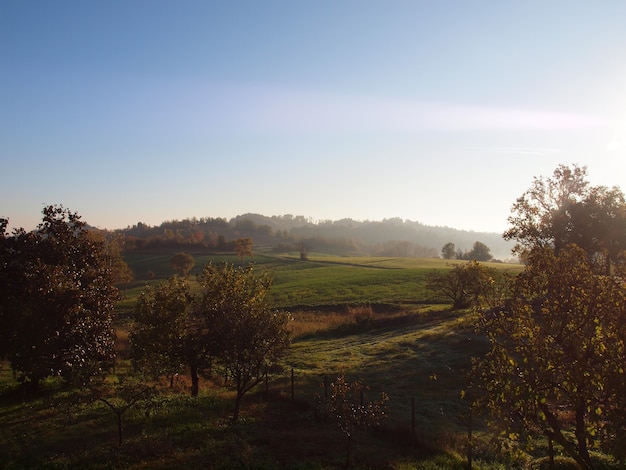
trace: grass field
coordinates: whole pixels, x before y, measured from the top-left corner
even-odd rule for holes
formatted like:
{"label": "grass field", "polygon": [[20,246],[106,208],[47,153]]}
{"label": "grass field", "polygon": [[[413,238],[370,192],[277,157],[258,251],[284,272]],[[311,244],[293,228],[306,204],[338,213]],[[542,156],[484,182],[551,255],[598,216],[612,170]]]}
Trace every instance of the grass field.
{"label": "grass field", "polygon": [[[309,254],[309,261],[299,261],[299,254],[280,255],[257,254],[244,262],[254,262],[257,272],[269,271],[275,280],[269,299],[276,308],[301,308],[328,307],[333,308],[354,304],[377,304],[388,305],[438,303],[447,301],[425,287],[425,279],[431,271],[449,269],[451,264],[464,262],[426,258],[391,258],[330,256],[322,254]],[[136,280],[133,287],[126,292],[126,297],[120,305],[121,310],[131,309],[145,282],[163,281],[174,273],[169,266],[171,255],[136,253],[129,253],[126,259],[135,274]],[[207,263],[224,261],[237,264],[239,260],[233,254],[213,257],[206,255],[195,255],[196,264],[190,277],[191,283]],[[489,267],[516,272],[521,271],[521,266],[501,263],[486,263]],[[153,277],[148,276],[149,271],[153,273]]]}
{"label": "grass field", "polygon": [[[476,317],[469,311],[451,309],[427,289],[424,281],[428,272],[450,268],[444,260],[333,257],[313,254],[308,262],[299,261],[294,254],[281,256],[255,255],[256,268],[273,272],[272,303],[293,312],[292,343],[279,371],[269,379],[267,394],[263,383],[244,398],[241,421],[234,426],[230,421],[234,391],[218,377],[202,382],[200,397],[191,400],[187,378],[180,376],[171,390],[165,381],[151,407],[132,407],[125,415],[125,437],[123,445],[118,447],[115,415],[102,404],[77,405],[68,391],[52,380],[46,383],[44,389],[36,395],[27,394],[14,380],[6,363],[0,367],[0,468],[184,469],[188,468],[231,469],[329,469],[344,467],[346,439],[333,424],[315,419],[315,395],[323,393],[323,380],[332,381],[343,371],[350,381],[358,379],[369,386],[365,399],[375,399],[384,391],[388,396],[387,417],[380,427],[357,437],[352,467],[366,469],[466,469],[467,403],[461,399],[461,390],[466,387],[471,357],[483,354],[487,343],[475,330]],[[169,255],[142,255],[128,258],[138,280],[120,303],[118,328],[122,358],[127,346],[126,328],[135,300],[147,282],[158,282],[170,276]],[[533,454],[503,454],[497,451],[477,420],[475,422],[474,469],[538,468],[546,450],[537,445]],[[194,272],[198,273],[209,259],[198,255]],[[520,266],[493,264],[497,268],[518,271]],[[117,371],[128,369],[128,361],[118,360]],[[234,256],[218,258],[236,263]]]}

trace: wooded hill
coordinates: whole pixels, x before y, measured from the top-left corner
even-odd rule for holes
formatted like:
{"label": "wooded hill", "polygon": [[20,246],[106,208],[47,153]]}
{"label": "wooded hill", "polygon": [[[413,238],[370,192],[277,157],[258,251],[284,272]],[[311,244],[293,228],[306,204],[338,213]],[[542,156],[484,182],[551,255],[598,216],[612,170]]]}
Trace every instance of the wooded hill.
{"label": "wooded hill", "polygon": [[419,222],[394,218],[377,221],[359,221],[348,218],[335,221],[330,220],[314,221],[303,216],[283,215],[270,217],[257,214],[248,213],[229,219],[208,217],[166,221],[155,227],[142,223],[118,231],[125,235],[128,249],[154,249],[177,248],[189,250],[198,249],[230,249],[229,245],[235,239],[244,237],[253,239],[255,249],[266,249],[278,252],[297,251],[304,247],[308,250],[343,255],[391,256],[398,257],[439,257],[443,246],[447,243],[453,243],[457,250],[469,251],[477,240],[488,246],[495,259],[506,260],[511,258],[512,243],[505,241],[500,233],[465,231],[447,227],[425,225]]}

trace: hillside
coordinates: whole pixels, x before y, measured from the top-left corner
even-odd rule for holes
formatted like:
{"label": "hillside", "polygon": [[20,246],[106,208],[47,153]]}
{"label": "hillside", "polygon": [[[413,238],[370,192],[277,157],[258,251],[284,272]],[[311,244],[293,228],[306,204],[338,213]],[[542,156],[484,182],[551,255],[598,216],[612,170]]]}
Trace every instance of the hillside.
{"label": "hillside", "polygon": [[476,241],[487,245],[495,259],[506,260],[511,258],[512,243],[505,241],[499,233],[464,231],[448,227],[428,226],[419,222],[394,218],[377,221],[359,221],[351,219],[316,221],[300,216],[286,215],[269,217],[264,215],[247,213],[230,219],[208,217],[166,221],[158,226],[149,226],[140,222],[133,226],[117,231],[125,235],[130,248],[188,247],[227,249],[228,243],[237,238],[244,237],[252,238],[257,249],[261,247],[275,251],[297,251],[304,246],[309,250],[344,255],[361,255],[407,257],[438,257],[445,243],[453,242],[457,250],[469,251]]}

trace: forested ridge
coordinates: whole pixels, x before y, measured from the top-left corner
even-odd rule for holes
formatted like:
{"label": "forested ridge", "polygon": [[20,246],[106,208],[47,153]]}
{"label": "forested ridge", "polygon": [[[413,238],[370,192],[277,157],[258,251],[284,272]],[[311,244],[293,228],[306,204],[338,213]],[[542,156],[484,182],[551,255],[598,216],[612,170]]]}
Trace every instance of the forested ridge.
{"label": "forested ridge", "polygon": [[468,251],[477,240],[487,245],[495,258],[505,260],[511,258],[512,243],[503,239],[500,233],[467,231],[446,227],[424,225],[419,222],[390,217],[381,221],[361,221],[350,219],[315,221],[311,218],[289,215],[270,216],[248,213],[230,219],[206,217],[166,221],[155,227],[141,222],[116,232],[124,234],[127,249],[155,249],[166,248],[232,250],[233,240],[240,238],[252,238],[255,246],[281,252],[298,251],[303,247],[309,250],[344,255],[358,255],[412,257],[439,257],[442,246],[451,242],[460,250]]}

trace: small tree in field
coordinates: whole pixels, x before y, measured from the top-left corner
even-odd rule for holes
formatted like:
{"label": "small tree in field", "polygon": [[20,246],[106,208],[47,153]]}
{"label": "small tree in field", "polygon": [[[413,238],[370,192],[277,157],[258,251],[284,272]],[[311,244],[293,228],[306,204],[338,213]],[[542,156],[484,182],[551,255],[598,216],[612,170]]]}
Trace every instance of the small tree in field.
{"label": "small tree in field", "polygon": [[142,403],[144,403],[156,396],[157,392],[156,387],[144,383],[133,378],[129,378],[125,376],[117,376],[115,382],[103,381],[97,385],[90,387],[89,401],[98,401],[106,405],[109,410],[115,415],[116,419],[118,435],[118,445],[122,446],[124,439],[124,416],[126,412]]}
{"label": "small tree in field", "polygon": [[479,301],[486,295],[493,295],[492,291],[499,283],[500,277],[494,269],[485,267],[476,261],[471,261],[466,263],[452,265],[450,270],[443,272],[438,271],[431,273],[428,284],[429,288],[443,295],[452,301],[453,308],[467,308]]}
{"label": "small tree in field", "polygon": [[491,255],[489,247],[482,243],[483,242],[476,241],[473,246],[471,250],[465,255],[465,258],[469,260],[483,261],[489,261],[493,259],[493,256]]}
{"label": "small tree in field", "polygon": [[195,265],[195,260],[191,254],[184,252],[178,252],[172,257],[170,261],[170,265],[176,274],[182,277],[186,277],[188,275]]}
{"label": "small tree in field", "polygon": [[456,248],[454,243],[450,242],[448,242],[443,246],[442,251],[442,257],[445,259],[454,259],[456,256]]}
{"label": "small tree in field", "polygon": [[236,255],[240,258],[242,264],[245,256],[253,256],[252,248],[253,246],[253,240],[250,238],[239,238],[234,241]]}
{"label": "small tree in field", "polygon": [[345,468],[350,468],[354,437],[359,433],[365,432],[368,428],[379,425],[382,420],[386,417],[385,406],[388,396],[383,392],[379,401],[366,402],[364,395],[367,387],[358,381],[348,382],[344,374],[340,373],[335,381],[331,385],[331,394],[322,398],[318,396],[318,413],[324,418],[335,422],[347,439],[346,458]]}
{"label": "small tree in field", "polygon": [[289,345],[289,337],[287,325],[291,315],[270,309],[267,302],[267,296],[272,280],[269,274],[265,273],[257,277],[252,266],[244,267],[236,267],[225,262],[215,266],[208,263],[199,279],[201,286],[201,294],[196,306],[196,318],[208,335],[199,337],[201,341],[206,341],[216,360],[234,380],[236,388],[236,396],[233,419],[237,421],[243,396],[263,379],[267,368],[273,366]]}

